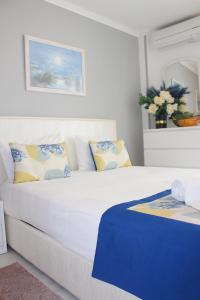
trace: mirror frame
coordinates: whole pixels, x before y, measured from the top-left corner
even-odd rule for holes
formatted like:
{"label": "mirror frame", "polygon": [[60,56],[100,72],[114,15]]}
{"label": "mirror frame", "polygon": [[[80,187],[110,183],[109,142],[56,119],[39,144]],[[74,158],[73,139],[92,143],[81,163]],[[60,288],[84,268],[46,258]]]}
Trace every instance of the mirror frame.
{"label": "mirror frame", "polygon": [[[166,68],[176,63],[179,63],[181,61],[190,61],[194,62],[198,64],[199,74],[199,91],[198,89],[199,99],[200,97],[200,57],[183,56],[169,61],[162,66],[160,74],[161,78],[161,79],[165,81],[165,72]],[[195,105],[196,109],[195,113],[200,113],[200,106],[198,105],[198,101],[196,98],[195,101]],[[198,100],[200,101],[200,99]]]}

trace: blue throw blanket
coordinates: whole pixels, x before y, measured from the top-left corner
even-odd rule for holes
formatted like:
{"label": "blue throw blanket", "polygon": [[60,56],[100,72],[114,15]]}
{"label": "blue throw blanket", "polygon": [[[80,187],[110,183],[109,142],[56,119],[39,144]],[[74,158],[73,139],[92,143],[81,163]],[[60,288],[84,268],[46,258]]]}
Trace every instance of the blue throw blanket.
{"label": "blue throw blanket", "polygon": [[[160,216],[136,211],[128,209],[140,204],[151,202],[169,195],[172,191],[168,190],[163,192],[141,200],[120,204],[112,207],[105,212],[102,217],[100,222],[96,252],[94,263],[92,276],[98,279],[114,285],[145,300],[200,300],[200,226],[196,224],[175,220]],[[166,203],[161,205],[166,208]]]}

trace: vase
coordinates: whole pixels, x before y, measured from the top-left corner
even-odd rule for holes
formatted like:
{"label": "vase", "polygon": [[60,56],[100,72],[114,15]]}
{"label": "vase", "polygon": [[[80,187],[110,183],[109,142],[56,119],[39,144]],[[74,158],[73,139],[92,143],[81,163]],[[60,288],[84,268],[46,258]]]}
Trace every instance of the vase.
{"label": "vase", "polygon": [[167,128],[167,114],[159,114],[161,115],[156,115],[155,119],[156,127],[157,128]]}

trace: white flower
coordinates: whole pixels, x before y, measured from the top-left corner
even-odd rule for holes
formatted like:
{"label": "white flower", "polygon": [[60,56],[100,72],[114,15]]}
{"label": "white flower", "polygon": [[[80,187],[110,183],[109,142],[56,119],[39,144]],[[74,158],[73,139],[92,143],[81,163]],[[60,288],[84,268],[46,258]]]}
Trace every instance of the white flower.
{"label": "white flower", "polygon": [[149,109],[148,107],[148,112],[152,114],[155,114],[158,109],[158,106],[155,104],[150,104]]}
{"label": "white flower", "polygon": [[178,109],[178,104],[176,103],[174,104],[173,105],[174,111],[177,111]]}
{"label": "white flower", "polygon": [[174,103],[174,99],[170,93],[169,91],[161,91],[160,93],[160,97],[164,99],[166,101],[168,101],[166,102],[170,104]]}
{"label": "white flower", "polygon": [[182,113],[189,111],[188,110],[188,109],[187,105],[183,104],[179,105],[179,106],[178,110]]}
{"label": "white flower", "polygon": [[169,104],[175,103],[174,102],[174,98],[172,96],[168,98],[167,101]]}
{"label": "white flower", "polygon": [[160,93],[160,97],[164,98],[162,99],[166,99],[172,96],[171,95],[169,92],[169,91],[161,91]]}
{"label": "white flower", "polygon": [[167,111],[168,115],[172,115],[170,114],[174,113],[175,110],[174,105],[170,104],[167,104]]}
{"label": "white flower", "polygon": [[154,98],[154,103],[157,105],[161,106],[165,101],[162,97],[156,96]]}
{"label": "white flower", "polygon": [[180,101],[185,103],[186,105],[187,101],[187,98],[183,96],[183,97],[180,98]]}

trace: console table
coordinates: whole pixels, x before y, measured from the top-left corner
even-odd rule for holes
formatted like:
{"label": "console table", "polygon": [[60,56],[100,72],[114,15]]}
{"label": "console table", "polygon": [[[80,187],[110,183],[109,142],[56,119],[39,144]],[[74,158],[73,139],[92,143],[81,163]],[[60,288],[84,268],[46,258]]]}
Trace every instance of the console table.
{"label": "console table", "polygon": [[145,166],[154,166],[171,167],[194,168],[200,168],[200,126],[193,127],[180,127],[160,129],[148,129],[144,130],[144,150]]}

